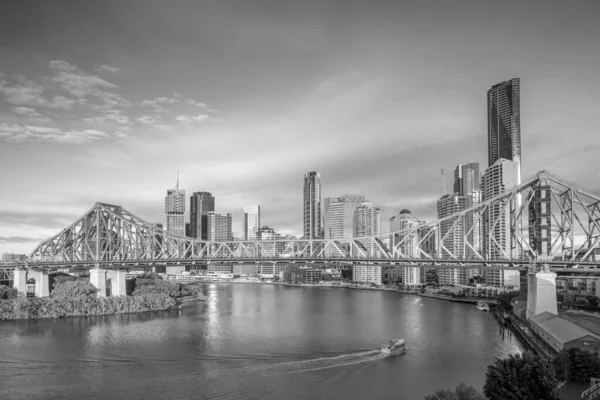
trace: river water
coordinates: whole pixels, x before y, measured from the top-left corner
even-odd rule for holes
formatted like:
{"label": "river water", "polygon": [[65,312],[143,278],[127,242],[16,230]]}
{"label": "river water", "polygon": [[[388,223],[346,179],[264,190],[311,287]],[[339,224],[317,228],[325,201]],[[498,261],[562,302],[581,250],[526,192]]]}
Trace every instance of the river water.
{"label": "river water", "polygon": [[[475,306],[391,292],[326,288],[307,288],[244,284],[206,284],[207,302],[189,302],[180,310],[135,314],[74,318],[55,320],[0,321],[0,399],[340,399],[422,399],[436,388],[454,387],[461,380],[481,389],[485,378],[486,367],[497,358],[523,351],[524,347],[515,337],[501,336],[499,327],[490,313],[478,311]],[[405,338],[408,349],[407,354],[384,358],[378,351],[379,343],[393,338]]]}

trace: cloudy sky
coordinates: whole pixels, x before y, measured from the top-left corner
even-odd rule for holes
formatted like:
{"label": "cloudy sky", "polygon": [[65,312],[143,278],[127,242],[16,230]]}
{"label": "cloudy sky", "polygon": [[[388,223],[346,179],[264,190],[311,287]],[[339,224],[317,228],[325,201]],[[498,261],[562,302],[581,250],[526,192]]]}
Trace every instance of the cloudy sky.
{"label": "cloudy sky", "polygon": [[486,92],[495,82],[521,77],[522,168],[524,178],[543,168],[599,193],[600,141],[600,30],[598,1],[408,1],[157,1],[22,1],[6,3],[0,16],[0,252],[29,252],[42,240],[62,230],[98,201],[118,204],[150,222],[164,222],[164,195],[175,184],[177,169],[187,197],[194,191],[211,191],[216,198],[217,211],[234,213],[234,231],[242,232],[242,205],[261,204],[263,222],[283,233],[301,235],[303,173],[315,170],[322,173],[323,197],[360,193],[382,208],[385,231],[388,217],[406,207],[425,220],[435,219],[435,201],[441,194],[440,169],[445,169],[449,188],[453,169],[458,163],[479,162],[486,168]]}

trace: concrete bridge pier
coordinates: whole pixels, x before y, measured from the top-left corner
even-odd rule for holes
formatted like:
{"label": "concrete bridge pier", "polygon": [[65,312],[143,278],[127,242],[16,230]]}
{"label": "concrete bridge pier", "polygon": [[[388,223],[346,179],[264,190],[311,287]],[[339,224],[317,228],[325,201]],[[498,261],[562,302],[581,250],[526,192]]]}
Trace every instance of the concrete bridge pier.
{"label": "concrete bridge pier", "polygon": [[48,272],[22,269],[14,269],[14,276],[13,287],[17,289],[18,291],[27,294],[27,289],[28,281],[32,280],[30,284],[35,286],[35,292],[34,290],[35,297],[47,297],[50,295],[49,280]]}
{"label": "concrete bridge pier", "polygon": [[117,270],[108,270],[102,269],[97,266],[95,268],[90,270],[90,283],[94,286],[99,289],[98,297],[106,297],[107,295],[114,296],[126,296],[126,275],[125,271]]}
{"label": "concrete bridge pier", "polygon": [[557,306],[556,289],[556,273],[550,271],[547,265],[542,268],[541,271],[534,273],[530,272],[528,275],[528,291],[526,317],[528,319],[546,311],[558,316]]}

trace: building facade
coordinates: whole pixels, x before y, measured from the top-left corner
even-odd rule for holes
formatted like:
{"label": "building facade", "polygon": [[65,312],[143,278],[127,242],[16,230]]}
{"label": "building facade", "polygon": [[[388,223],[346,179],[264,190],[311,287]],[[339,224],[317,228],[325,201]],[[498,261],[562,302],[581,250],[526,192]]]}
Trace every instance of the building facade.
{"label": "building facade", "polygon": [[167,195],[165,198],[166,230],[169,234],[185,237],[185,190],[180,190],[178,182],[176,188],[167,190]]}
{"label": "building facade", "polygon": [[377,285],[382,285],[382,270],[381,266],[371,265],[355,265],[353,268],[353,281],[364,284],[367,283],[371,283]]}
{"label": "building facade", "polygon": [[324,216],[324,239],[340,239],[353,237],[353,223],[354,213],[356,209],[361,203],[365,201],[365,197],[361,195],[341,195],[343,196],[325,198],[323,210]]}
{"label": "building facade", "polygon": [[207,240],[212,242],[223,241],[232,241],[232,218],[231,213],[220,213],[212,211],[207,213]]}
{"label": "building facade", "polygon": [[534,191],[534,195],[528,207],[529,233],[529,244],[535,256],[548,256],[551,254],[552,242],[551,230],[552,226],[551,201],[551,188],[548,186],[538,186]]}
{"label": "building facade", "polygon": [[[353,237],[356,238],[370,237],[379,235],[381,231],[381,213],[380,209],[369,202],[362,202],[361,205],[356,208],[354,212],[353,223]],[[380,251],[373,244],[371,240],[365,240],[363,244],[369,256],[377,257],[380,256]]]}
{"label": "building facade", "polygon": [[309,172],[304,174],[304,200],[303,205],[304,239],[317,239],[321,238],[322,230],[321,201],[321,177],[319,172]]}
{"label": "building facade", "polygon": [[244,206],[243,208],[244,214],[244,235],[243,237],[245,241],[252,240],[257,240],[257,232],[260,227],[260,205]]}
{"label": "building facade", "polygon": [[[419,250],[419,234],[404,235],[401,233],[393,233],[408,229],[414,228],[417,233],[416,228],[425,222],[413,216],[409,210],[404,209],[397,215],[391,217],[389,221],[389,231],[391,232],[390,243],[394,244],[399,243],[398,250],[407,257],[413,259],[421,258],[421,253]],[[424,269],[417,267],[403,266],[402,269],[401,278],[403,283],[410,286],[419,285],[424,282]]]}
{"label": "building facade", "polygon": [[[438,236],[440,239],[445,238],[440,244],[440,254],[441,258],[456,258],[460,259],[464,258],[465,252],[465,245],[464,240],[465,228],[463,220],[457,220],[452,219],[441,222],[440,226],[440,231]],[[438,219],[442,219],[465,210],[467,207],[468,201],[466,197],[455,194],[446,194],[439,199],[437,203],[437,213]],[[442,269],[438,271],[439,285],[454,285],[468,282],[470,278],[468,270],[453,268],[451,269]]]}
{"label": "building facade", "polygon": [[208,240],[208,225],[207,216],[209,212],[215,212],[215,199],[210,192],[194,192],[190,199],[190,236],[202,240]]}
{"label": "building facade", "polygon": [[517,166],[517,180],[520,185],[521,181],[521,141],[520,118],[520,78],[514,78],[507,81],[499,83],[491,87],[487,94],[488,112],[488,167],[494,165],[498,160],[503,159],[515,162]]}
{"label": "building facade", "polygon": [[[482,234],[482,247],[484,254],[492,259],[508,259],[517,249],[516,243],[512,243],[511,234],[509,205],[504,202],[495,202],[483,213]],[[495,197],[518,185],[518,166],[516,162],[504,159],[499,159],[490,167],[486,169],[482,179],[482,201],[486,201]],[[484,276],[487,285],[494,286],[520,285],[519,271],[500,271],[486,270]]]}

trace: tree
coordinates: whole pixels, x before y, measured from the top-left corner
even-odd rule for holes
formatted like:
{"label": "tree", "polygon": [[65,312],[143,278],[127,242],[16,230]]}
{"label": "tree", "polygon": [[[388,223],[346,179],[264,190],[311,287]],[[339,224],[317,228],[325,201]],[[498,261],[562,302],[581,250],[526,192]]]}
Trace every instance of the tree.
{"label": "tree", "polygon": [[577,382],[588,383],[592,377],[596,377],[600,376],[600,361],[596,355],[577,348],[571,348],[567,349],[563,349],[553,361],[553,364],[558,378],[570,382]]}
{"label": "tree", "polygon": [[12,300],[18,297],[18,291],[16,288],[10,287],[4,285],[0,285],[0,299],[8,300]]}
{"label": "tree", "polygon": [[512,355],[504,359],[499,359],[487,368],[486,379],[483,389],[484,394],[491,400],[537,400],[541,399],[552,400],[558,400],[555,390],[558,382],[554,370],[551,365],[542,358],[530,352],[526,352],[521,355]]}
{"label": "tree", "polygon": [[454,390],[450,389],[437,390],[433,395],[429,395],[425,397],[425,400],[485,400],[485,397],[480,393],[473,387],[461,382],[457,386]]}
{"label": "tree", "polygon": [[74,298],[84,296],[89,296],[96,295],[98,289],[88,282],[78,280],[74,281],[68,281],[61,284],[55,287],[52,293],[52,298]]}

